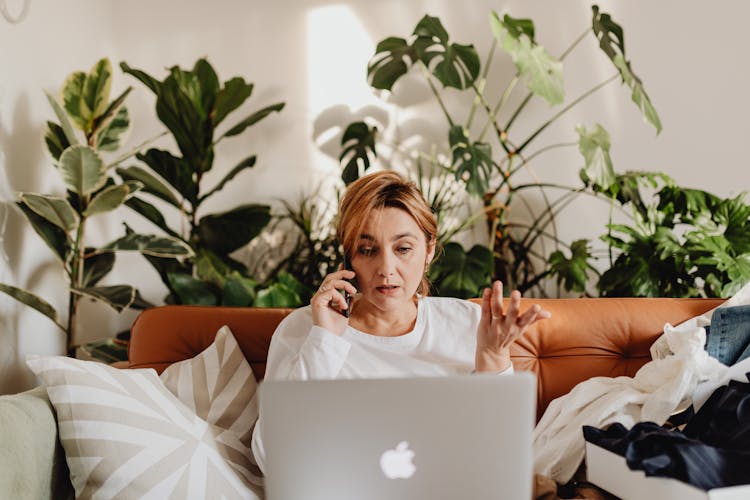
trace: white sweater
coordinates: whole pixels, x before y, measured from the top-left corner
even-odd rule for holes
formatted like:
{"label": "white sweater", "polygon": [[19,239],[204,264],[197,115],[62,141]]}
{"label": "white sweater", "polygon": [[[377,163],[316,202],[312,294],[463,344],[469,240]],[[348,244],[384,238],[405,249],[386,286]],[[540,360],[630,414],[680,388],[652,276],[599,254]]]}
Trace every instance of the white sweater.
{"label": "white sweater", "polygon": [[[476,334],[481,315],[480,305],[462,299],[439,297],[424,297],[419,299],[416,322],[413,331],[397,337],[381,337],[359,331],[348,326],[341,337],[313,324],[311,306],[295,310],[282,321],[272,337],[267,362],[266,380],[294,380],[372,378],[434,376],[471,373],[475,368]],[[253,433],[252,450],[259,466],[264,471],[265,453],[261,439],[262,411]],[[511,365],[503,374],[514,373]]]}

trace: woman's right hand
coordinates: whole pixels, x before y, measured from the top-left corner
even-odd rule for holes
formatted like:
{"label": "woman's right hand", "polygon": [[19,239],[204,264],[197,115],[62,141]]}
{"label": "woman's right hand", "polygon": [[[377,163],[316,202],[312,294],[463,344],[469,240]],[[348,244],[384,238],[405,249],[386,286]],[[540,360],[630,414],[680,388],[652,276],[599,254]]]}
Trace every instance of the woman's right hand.
{"label": "woman's right hand", "polygon": [[348,280],[353,279],[356,275],[353,271],[344,269],[341,265],[339,270],[329,274],[324,278],[323,282],[311,300],[311,304],[313,324],[341,336],[348,324],[348,319],[341,311],[348,308],[343,293],[338,290],[345,290],[352,296],[358,291]]}

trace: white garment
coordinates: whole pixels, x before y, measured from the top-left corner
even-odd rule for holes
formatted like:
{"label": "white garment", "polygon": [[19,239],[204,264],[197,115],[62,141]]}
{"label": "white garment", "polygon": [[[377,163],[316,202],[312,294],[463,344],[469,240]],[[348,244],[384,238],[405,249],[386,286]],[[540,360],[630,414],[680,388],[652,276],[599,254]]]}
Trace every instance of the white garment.
{"label": "white garment", "polygon": [[[341,337],[313,324],[311,306],[295,310],[283,320],[272,337],[267,363],[266,380],[294,380],[372,378],[429,376],[440,376],[471,373],[475,367],[476,334],[481,315],[481,306],[465,300],[441,297],[424,297],[419,299],[415,326],[411,332],[397,337],[384,337],[367,334],[348,326]],[[253,434],[252,448],[259,467],[264,471],[265,453],[261,439],[262,409],[261,414]],[[511,365],[503,374],[514,373]]]}
{"label": "white garment", "polygon": [[[560,483],[569,482],[585,455],[585,444],[581,426],[588,425],[603,428],[616,421],[628,428],[639,422],[650,421],[662,425],[681,404],[692,400],[700,383],[727,379],[728,367],[708,355],[704,348],[706,338],[705,325],[709,324],[713,310],[684,322],[676,328],[666,323],[663,334],[651,347],[652,361],[643,366],[634,377],[595,377],[580,383],[567,394],[552,401],[534,430],[534,464],[536,473],[550,477]],[[727,307],[750,303],[750,283],[720,306]]]}

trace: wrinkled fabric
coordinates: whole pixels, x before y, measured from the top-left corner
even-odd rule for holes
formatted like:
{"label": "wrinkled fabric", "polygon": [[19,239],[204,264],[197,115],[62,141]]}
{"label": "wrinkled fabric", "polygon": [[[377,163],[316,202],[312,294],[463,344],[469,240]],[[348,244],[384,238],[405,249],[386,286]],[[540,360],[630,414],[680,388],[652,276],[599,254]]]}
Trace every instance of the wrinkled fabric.
{"label": "wrinkled fabric", "polygon": [[730,381],[729,385],[718,388],[683,429],[683,433],[690,438],[697,439],[708,444],[722,448],[750,450],[750,384],[736,381]]}
{"label": "wrinkled fabric", "polygon": [[583,432],[585,440],[625,457],[628,465],[631,469],[644,471],[647,476],[670,477],[693,485],[703,490],[746,484],[750,483],[750,451],[738,448],[734,449],[721,448],[710,445],[689,437],[677,430],[668,430],[653,422],[642,422],[637,424],[630,430],[617,423],[604,430],[584,425]]}
{"label": "wrinkled fabric", "polygon": [[715,310],[712,316],[710,325],[706,326],[707,337],[706,350],[710,355],[727,365],[732,365],[750,357],[750,304],[731,307],[721,307]]}
{"label": "wrinkled fabric", "polygon": [[534,430],[534,468],[536,473],[548,476],[560,483],[566,483],[570,479],[585,455],[585,445],[580,428],[585,425],[603,427],[618,422],[629,428],[641,421],[652,421],[662,425],[678,407],[682,401],[689,398],[700,381],[721,378],[728,368],[712,357],[703,348],[705,341],[705,330],[692,324],[689,328],[666,325],[664,329],[664,341],[671,354],[661,359],[655,359],[642,367],[634,377],[595,377],[578,384],[570,393],[552,401]]}

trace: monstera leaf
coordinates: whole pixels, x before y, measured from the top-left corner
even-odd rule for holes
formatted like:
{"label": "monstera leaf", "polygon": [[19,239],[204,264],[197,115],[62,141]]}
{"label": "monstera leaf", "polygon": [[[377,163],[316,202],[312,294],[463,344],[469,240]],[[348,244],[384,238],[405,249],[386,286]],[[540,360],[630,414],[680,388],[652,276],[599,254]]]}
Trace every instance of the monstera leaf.
{"label": "monstera leaf", "polygon": [[[389,37],[379,42],[376,48],[375,54],[368,64],[367,74],[370,85],[374,88],[384,90],[392,90],[393,86],[399,78],[407,73],[411,64],[417,60],[416,50],[405,39],[396,37]],[[405,61],[408,60],[409,64]]]}
{"label": "monstera leaf", "polygon": [[592,29],[599,42],[599,46],[616,67],[621,76],[622,80],[631,90],[631,99],[638,107],[645,119],[655,127],[657,134],[661,131],[662,127],[659,117],[643,87],[642,81],[633,72],[630,63],[626,58],[623,31],[620,25],[614,22],[609,14],[600,12],[598,5],[593,5]]}
{"label": "monstera leaf", "polygon": [[588,277],[587,272],[590,268],[588,261],[591,256],[589,249],[587,240],[581,239],[573,242],[570,247],[571,255],[569,259],[559,250],[552,253],[549,258],[550,273],[557,276],[557,281],[558,285],[563,283],[565,290],[578,292],[581,293],[585,292]]}
{"label": "monstera leaf", "polygon": [[462,246],[454,241],[445,245],[443,254],[431,267],[429,274],[430,279],[438,290],[440,295],[450,296],[462,298],[470,298],[479,296],[480,290],[491,283],[493,268],[493,258],[491,250],[481,245],[475,245],[469,252],[465,252]]}
{"label": "monstera leaf", "polygon": [[501,46],[511,57],[519,74],[526,84],[531,92],[544,98],[551,106],[561,104],[564,99],[564,88],[562,74],[562,63],[553,57],[540,45],[534,41],[534,26],[532,21],[528,19],[515,19],[506,14],[502,19],[494,12],[490,13],[490,24],[495,37]]}
{"label": "monstera leaf", "polygon": [[458,124],[449,130],[449,141],[453,155],[453,166],[456,179],[463,181],[468,192],[473,195],[481,197],[487,192],[493,167],[491,146],[487,143],[479,142],[471,143],[464,128]]}
{"label": "monstera leaf", "polygon": [[592,130],[588,131],[585,126],[580,125],[575,128],[579,136],[579,150],[584,158],[585,162],[581,176],[587,179],[595,186],[602,191],[606,191],[616,182],[616,178],[610,154],[610,139],[606,130],[601,125],[596,124]]}
{"label": "monstera leaf", "polygon": [[342,178],[347,186],[359,178],[360,166],[361,163],[363,172],[369,168],[371,163],[370,156],[377,157],[376,147],[375,143],[377,135],[377,127],[374,126],[370,128],[365,122],[361,121],[350,124],[346,129],[342,137],[341,142],[343,149],[338,161],[344,162],[346,158],[348,158],[342,174]]}
{"label": "monstera leaf", "polygon": [[417,57],[431,70],[433,75],[446,87],[452,87],[458,89],[464,89],[472,86],[479,75],[481,65],[478,54],[472,45],[465,45],[454,43],[449,43],[449,36],[439,18],[425,15],[417,25],[413,34],[417,36],[412,45],[415,49]]}

